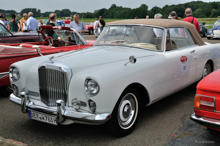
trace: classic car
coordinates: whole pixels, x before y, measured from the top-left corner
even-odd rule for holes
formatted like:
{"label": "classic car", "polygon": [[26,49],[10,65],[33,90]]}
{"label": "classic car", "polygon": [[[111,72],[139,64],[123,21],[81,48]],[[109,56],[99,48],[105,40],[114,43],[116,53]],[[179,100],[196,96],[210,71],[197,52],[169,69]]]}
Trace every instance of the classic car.
{"label": "classic car", "polygon": [[195,112],[191,115],[191,119],[196,122],[210,129],[220,131],[220,85],[220,70],[218,70],[214,72],[205,77],[203,80],[201,80],[197,86],[196,97],[195,95],[194,102],[194,110]]}
{"label": "classic car", "polygon": [[[11,91],[12,92],[10,85],[9,78],[9,68],[12,63],[29,58],[40,56],[40,54],[46,55],[63,52],[74,50],[82,49],[86,47],[92,46],[95,41],[96,40],[90,40],[86,41],[79,33],[74,31],[74,30],[67,27],[58,27],[46,26],[46,25],[41,27],[41,33],[44,38],[44,41],[40,42],[19,43],[13,44],[0,44],[0,77],[0,94],[8,95]],[[37,52],[40,51],[41,53]]]}
{"label": "classic car", "polygon": [[218,20],[214,23],[214,24],[213,28],[208,30],[207,35],[207,39],[216,38],[220,38],[220,19]]}
{"label": "classic car", "polygon": [[90,34],[90,35],[94,33],[93,31],[94,23],[90,23],[89,25],[85,25],[85,32]]}
{"label": "classic car", "polygon": [[33,32],[32,31],[30,32],[13,32],[13,33],[8,30],[5,26],[0,23],[0,43],[18,43],[31,42],[35,42],[44,41],[42,40],[43,38],[41,34],[36,32],[37,31]]}
{"label": "classic car", "polygon": [[[10,67],[10,80],[13,91],[9,98],[13,102],[19,104],[23,113],[27,113],[31,119],[56,125],[65,125],[73,123],[93,124],[97,125],[104,124],[109,131],[118,136],[124,136],[132,132],[137,122],[139,111],[141,106],[148,106],[165,97],[184,88],[189,85],[199,80],[214,70],[218,69],[220,66],[219,60],[220,56],[215,53],[220,51],[220,44],[207,44],[203,41],[193,25],[187,22],[164,19],[138,19],[136,20],[123,20],[108,23],[105,27],[93,46],[79,51],[49,55],[26,60],[12,64]],[[124,27],[126,32],[114,35],[108,33],[117,27]]]}
{"label": "classic car", "polygon": [[206,22],[200,22],[199,20],[200,30],[200,36],[203,37],[207,37],[207,28],[205,26]]}

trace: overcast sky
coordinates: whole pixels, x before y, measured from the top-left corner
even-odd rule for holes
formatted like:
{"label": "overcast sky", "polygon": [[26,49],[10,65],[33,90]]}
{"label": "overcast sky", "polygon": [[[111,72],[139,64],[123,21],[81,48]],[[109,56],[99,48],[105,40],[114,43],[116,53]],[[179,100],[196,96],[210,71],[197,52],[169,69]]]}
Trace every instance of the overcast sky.
{"label": "overcast sky", "polygon": [[[66,9],[66,8],[71,10],[69,11],[84,12],[94,12],[94,10],[97,10],[102,8],[106,8],[108,9],[112,4],[116,4],[118,6],[133,8],[138,8],[141,4],[145,4],[149,7],[149,11],[152,7],[157,6],[161,8],[166,5],[170,5],[175,4],[190,2],[190,0],[6,0],[2,0],[0,9],[10,10],[14,10],[18,12],[19,12],[24,8],[36,8],[41,10],[41,12],[59,10]],[[205,2],[212,2],[215,0],[202,0]]]}

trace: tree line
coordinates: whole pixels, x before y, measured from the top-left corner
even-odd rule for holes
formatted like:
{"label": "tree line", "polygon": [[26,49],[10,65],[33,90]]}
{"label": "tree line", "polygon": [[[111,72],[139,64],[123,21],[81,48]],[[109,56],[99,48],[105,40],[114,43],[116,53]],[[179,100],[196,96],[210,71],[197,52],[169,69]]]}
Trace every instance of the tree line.
{"label": "tree line", "polygon": [[[120,6],[115,5],[117,4],[112,4],[110,8],[108,9],[104,8],[97,10],[96,9],[93,13],[91,12],[80,13],[73,11],[68,10],[70,9],[55,10],[54,13],[56,13],[58,17],[69,17],[75,14],[79,14],[81,17],[88,18],[93,18],[101,16],[104,18],[127,19],[132,19],[137,16],[139,18],[144,18],[148,15],[152,19],[156,13],[161,13],[163,16],[163,18],[167,18],[170,12],[175,10],[178,16],[183,18],[184,17],[185,9],[189,7],[193,9],[193,15],[198,18],[215,18],[219,16],[220,16],[220,2],[210,2],[196,1],[188,2],[188,3],[173,5],[165,5],[165,6],[161,8],[156,6],[148,10],[148,6],[146,4],[142,4],[140,7],[136,8],[133,9]],[[35,18],[36,17],[48,17],[51,12],[53,11],[41,13],[41,9],[31,8],[26,8],[24,9],[23,9],[19,12],[22,17],[22,13],[27,13],[31,11],[33,12]],[[17,14],[19,13],[13,10],[6,10],[0,9],[0,13],[2,13],[7,16],[11,16],[13,14]]]}

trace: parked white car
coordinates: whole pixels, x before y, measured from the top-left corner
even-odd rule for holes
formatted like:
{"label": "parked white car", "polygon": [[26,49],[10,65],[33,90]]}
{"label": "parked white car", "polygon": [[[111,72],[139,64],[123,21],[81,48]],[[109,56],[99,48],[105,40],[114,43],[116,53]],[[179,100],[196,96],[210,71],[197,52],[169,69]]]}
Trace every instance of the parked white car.
{"label": "parked white car", "polygon": [[[28,113],[30,118],[36,120],[56,125],[61,124],[65,125],[73,123],[94,124],[106,124],[110,131],[116,135],[123,136],[131,133],[135,126],[139,114],[139,110],[141,106],[149,105],[173,93],[178,91],[199,80],[220,67],[220,44],[205,44],[192,24],[176,20],[161,20],[141,19],[139,20],[126,20],[111,22],[104,29],[92,47],[76,51],[61,53],[30,59],[12,64],[10,68],[10,79],[14,92],[10,96],[10,100],[21,105],[22,112]],[[117,33],[113,35],[109,32],[117,27],[123,27],[123,33]]]}

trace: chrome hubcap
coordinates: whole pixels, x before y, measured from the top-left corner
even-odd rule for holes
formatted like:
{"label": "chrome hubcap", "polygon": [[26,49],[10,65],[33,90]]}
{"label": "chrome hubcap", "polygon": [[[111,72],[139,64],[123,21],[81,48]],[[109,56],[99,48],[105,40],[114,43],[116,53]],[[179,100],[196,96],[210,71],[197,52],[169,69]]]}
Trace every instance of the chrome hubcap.
{"label": "chrome hubcap", "polygon": [[203,78],[209,74],[211,73],[211,66],[208,64],[206,64],[203,71]]}
{"label": "chrome hubcap", "polygon": [[138,106],[137,99],[135,95],[131,93],[129,93],[125,95],[121,101],[118,108],[118,122],[121,128],[124,129],[128,129],[133,125],[136,120],[137,115],[138,111]]}

